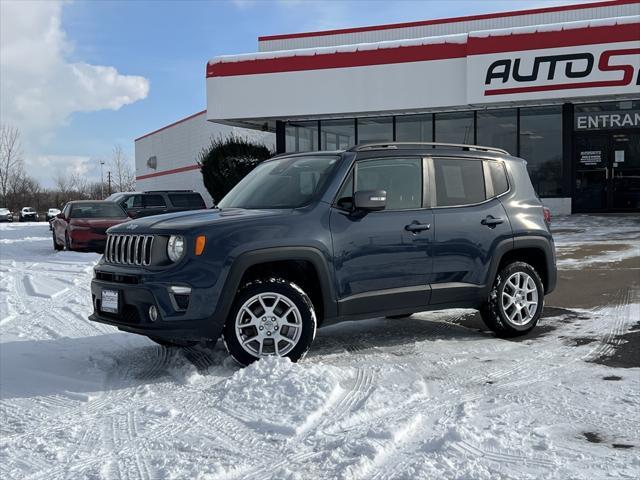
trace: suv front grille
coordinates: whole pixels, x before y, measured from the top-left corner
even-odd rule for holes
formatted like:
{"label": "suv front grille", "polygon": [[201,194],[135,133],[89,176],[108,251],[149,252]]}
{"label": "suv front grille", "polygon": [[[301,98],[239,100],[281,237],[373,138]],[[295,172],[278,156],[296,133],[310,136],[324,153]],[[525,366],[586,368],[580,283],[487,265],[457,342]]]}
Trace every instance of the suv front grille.
{"label": "suv front grille", "polygon": [[154,235],[131,235],[109,234],[107,237],[105,252],[104,256],[107,263],[130,265],[139,265],[146,266],[150,265],[152,250],[154,239]]}

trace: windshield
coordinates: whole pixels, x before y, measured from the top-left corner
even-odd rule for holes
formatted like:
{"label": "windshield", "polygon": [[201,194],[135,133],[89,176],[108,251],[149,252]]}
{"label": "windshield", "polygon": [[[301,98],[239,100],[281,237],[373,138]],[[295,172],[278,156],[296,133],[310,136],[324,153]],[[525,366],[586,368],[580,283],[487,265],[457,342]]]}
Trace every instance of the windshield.
{"label": "windshield", "polygon": [[117,205],[112,203],[108,203],[85,203],[73,205],[70,215],[70,218],[122,218],[126,217],[125,212]]}
{"label": "windshield", "polygon": [[297,208],[308,204],[321,189],[338,160],[336,156],[322,155],[276,159],[260,164],[232,189],[218,204],[218,208],[272,209],[277,208]]}
{"label": "windshield", "polygon": [[26,207],[22,209],[24,210],[23,211],[27,213],[35,212],[33,211],[35,210],[31,207]]}

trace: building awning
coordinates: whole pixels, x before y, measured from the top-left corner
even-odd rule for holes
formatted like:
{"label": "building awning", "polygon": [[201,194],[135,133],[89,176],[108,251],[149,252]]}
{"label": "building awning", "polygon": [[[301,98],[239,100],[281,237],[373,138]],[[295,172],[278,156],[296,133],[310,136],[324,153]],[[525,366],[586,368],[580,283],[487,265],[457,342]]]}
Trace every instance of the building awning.
{"label": "building awning", "polygon": [[589,97],[640,95],[640,15],[604,19],[505,29],[487,30],[453,35],[330,47],[277,51],[217,57],[207,64],[207,119],[220,121],[249,121],[257,119],[299,119],[423,111],[464,107]]}

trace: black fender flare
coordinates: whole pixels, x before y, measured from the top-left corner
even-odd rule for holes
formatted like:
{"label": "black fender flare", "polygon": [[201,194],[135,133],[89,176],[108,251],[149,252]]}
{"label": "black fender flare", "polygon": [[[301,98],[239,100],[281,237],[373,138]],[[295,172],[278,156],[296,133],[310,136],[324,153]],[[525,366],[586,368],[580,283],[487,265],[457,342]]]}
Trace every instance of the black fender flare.
{"label": "black fender flare", "polygon": [[324,319],[337,317],[337,303],[335,298],[333,278],[326,258],[318,248],[299,246],[289,246],[287,247],[273,247],[255,250],[241,254],[233,261],[221,292],[214,316],[217,320],[223,324],[229,313],[244,273],[252,266],[267,262],[291,260],[309,261],[314,267],[317,273],[322,293],[324,313]]}
{"label": "black fender flare", "polygon": [[496,277],[500,263],[505,255],[510,252],[521,249],[534,249],[541,250],[544,256],[544,259],[547,270],[547,281],[545,287],[545,294],[551,293],[555,288],[557,280],[557,274],[555,262],[555,255],[552,249],[553,245],[552,241],[546,237],[538,235],[526,236],[518,237],[500,242],[496,248],[493,258],[487,284],[483,290],[483,296],[489,292]]}

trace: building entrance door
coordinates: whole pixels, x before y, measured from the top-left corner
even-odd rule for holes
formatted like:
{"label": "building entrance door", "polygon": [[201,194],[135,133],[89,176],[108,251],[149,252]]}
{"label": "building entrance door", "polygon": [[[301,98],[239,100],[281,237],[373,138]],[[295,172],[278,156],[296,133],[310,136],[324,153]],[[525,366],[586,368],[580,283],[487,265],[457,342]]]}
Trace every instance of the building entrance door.
{"label": "building entrance door", "polygon": [[576,135],[574,145],[575,184],[573,201],[574,205],[573,210],[577,212],[587,212],[640,211],[640,131],[621,131],[599,134],[594,132]]}

